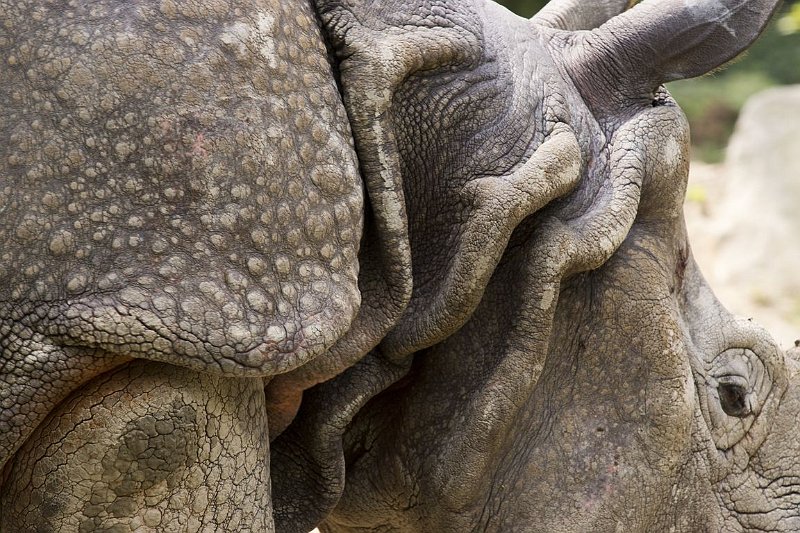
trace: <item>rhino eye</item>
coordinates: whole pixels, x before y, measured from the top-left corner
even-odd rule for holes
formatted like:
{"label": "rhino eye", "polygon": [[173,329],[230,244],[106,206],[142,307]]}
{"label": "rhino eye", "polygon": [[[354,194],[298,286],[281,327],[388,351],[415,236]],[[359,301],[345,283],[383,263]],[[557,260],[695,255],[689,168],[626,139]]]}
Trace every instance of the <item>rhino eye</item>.
{"label": "rhino eye", "polygon": [[740,418],[748,416],[751,411],[747,399],[748,391],[743,379],[739,377],[729,376],[725,376],[719,379],[718,392],[720,404],[723,411],[729,416]]}

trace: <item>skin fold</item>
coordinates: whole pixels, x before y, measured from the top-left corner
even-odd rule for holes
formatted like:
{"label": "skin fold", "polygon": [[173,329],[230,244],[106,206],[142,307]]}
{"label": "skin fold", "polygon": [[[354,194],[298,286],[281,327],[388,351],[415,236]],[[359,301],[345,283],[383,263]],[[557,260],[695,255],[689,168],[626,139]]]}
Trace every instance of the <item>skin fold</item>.
{"label": "skin fold", "polygon": [[554,0],[532,20],[522,20],[489,0],[247,0],[48,2],[0,2],[0,482],[0,531],[272,531],[305,533],[317,525],[324,531],[797,531],[800,527],[800,445],[794,437],[800,402],[797,350],[786,354],[753,322],[730,315],[718,302],[693,261],[682,213],[688,168],[689,131],[684,115],[661,84],[706,73],[739,55],[760,33],[777,6],[774,0],[662,0],[585,2]]}

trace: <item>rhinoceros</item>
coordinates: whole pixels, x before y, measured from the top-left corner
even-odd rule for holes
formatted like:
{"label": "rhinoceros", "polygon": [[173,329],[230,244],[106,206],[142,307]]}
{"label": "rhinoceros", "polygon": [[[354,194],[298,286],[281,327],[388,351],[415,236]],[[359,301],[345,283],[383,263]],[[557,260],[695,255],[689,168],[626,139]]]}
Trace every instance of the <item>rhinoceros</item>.
{"label": "rhinoceros", "polygon": [[728,313],[715,298],[692,258],[681,213],[688,167],[688,124],[663,83],[704,74],[737,56],[758,36],[776,9],[776,0],[646,0],[629,9],[628,0],[555,0],[529,21],[487,0],[246,0],[0,1],[0,444],[0,531],[307,531],[318,524],[323,531],[800,531],[800,444],[794,436],[800,407],[797,354],[784,354],[763,328]]}

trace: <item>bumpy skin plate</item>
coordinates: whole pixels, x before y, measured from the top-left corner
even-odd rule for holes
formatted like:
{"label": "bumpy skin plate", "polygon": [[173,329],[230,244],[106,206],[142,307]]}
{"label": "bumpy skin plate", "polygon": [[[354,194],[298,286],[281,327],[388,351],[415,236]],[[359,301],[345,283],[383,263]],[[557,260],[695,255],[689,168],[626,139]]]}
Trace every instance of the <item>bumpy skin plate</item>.
{"label": "bumpy skin plate", "polygon": [[30,428],[73,387],[113,364],[112,359],[138,357],[234,376],[267,376],[288,371],[322,354],[348,329],[360,305],[357,254],[362,229],[363,193],[348,123],[313,11],[307,3],[269,0],[173,2],[100,0],[96,2],[0,2],[0,139],[0,358],[0,452],[17,447],[21,428]]}
{"label": "bumpy skin plate", "polygon": [[346,329],[359,305],[356,256],[361,229],[362,195],[350,133],[313,15],[308,5],[262,1],[173,3],[100,1],[89,4],[18,2],[3,7],[3,50],[0,131],[9,142],[0,147],[0,236],[1,314],[4,323],[21,323],[58,343],[78,344],[201,368],[214,367],[230,374],[276,374],[320,353]]}

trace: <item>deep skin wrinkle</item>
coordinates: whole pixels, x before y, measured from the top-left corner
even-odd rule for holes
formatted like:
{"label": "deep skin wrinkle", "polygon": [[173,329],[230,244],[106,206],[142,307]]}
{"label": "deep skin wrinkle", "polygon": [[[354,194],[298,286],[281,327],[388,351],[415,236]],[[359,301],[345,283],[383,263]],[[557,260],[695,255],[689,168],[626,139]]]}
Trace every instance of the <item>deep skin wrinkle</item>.
{"label": "deep skin wrinkle", "polygon": [[799,446],[792,437],[798,412],[796,367],[755,324],[730,315],[716,300],[693,261],[681,213],[688,167],[688,127],[662,83],[707,72],[741,52],[757,37],[777,5],[773,0],[646,0],[630,10],[627,0],[585,2],[555,0],[530,21],[485,0],[315,0],[192,1],[0,2],[0,222],[0,530],[128,530],[307,531],[319,524],[324,531],[655,531],[798,530],[794,484]]}

